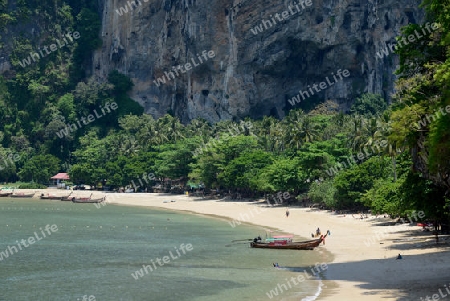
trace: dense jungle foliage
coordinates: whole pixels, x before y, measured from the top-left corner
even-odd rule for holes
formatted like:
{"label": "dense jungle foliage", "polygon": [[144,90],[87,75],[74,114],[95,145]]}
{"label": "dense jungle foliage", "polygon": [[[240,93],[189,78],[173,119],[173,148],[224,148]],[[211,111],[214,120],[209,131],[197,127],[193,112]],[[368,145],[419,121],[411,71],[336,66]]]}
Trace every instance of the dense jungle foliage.
{"label": "dense jungle foliage", "polygon": [[[401,216],[413,210],[424,210],[427,219],[445,221],[449,219],[450,160],[450,5],[438,0],[425,0],[423,5],[427,9],[429,22],[438,22],[441,27],[419,41],[398,49],[400,64],[393,103],[388,105],[381,96],[365,94],[354,101],[351,111],[346,114],[338,111],[335,103],[329,100],[306,113],[299,109],[292,110],[281,121],[268,116],[261,120],[225,121],[212,125],[203,120],[194,120],[185,126],[169,114],[156,120],[143,112],[142,108],[126,95],[133,85],[130,79],[116,71],[111,72],[107,82],[100,83],[89,77],[92,51],[102,46],[99,34],[101,23],[95,0],[14,1],[0,0],[0,28],[3,32],[2,46],[7,48],[6,37],[12,40],[11,69],[0,77],[0,182],[24,181],[46,183],[55,172],[69,172],[73,182],[95,185],[102,183],[114,187],[126,186],[141,179],[143,174],[155,173],[156,178],[139,186],[144,189],[168,179],[192,184],[252,197],[269,193],[288,192],[300,201],[309,200],[334,209],[368,208],[375,212]],[[79,39],[25,67],[19,63],[40,45],[51,45],[56,38],[73,31],[81,32]],[[62,129],[114,102],[119,108],[66,135],[57,135]],[[10,29],[28,28],[36,25],[40,30],[33,36],[9,34]],[[405,27],[402,36],[408,36],[422,24]]]}

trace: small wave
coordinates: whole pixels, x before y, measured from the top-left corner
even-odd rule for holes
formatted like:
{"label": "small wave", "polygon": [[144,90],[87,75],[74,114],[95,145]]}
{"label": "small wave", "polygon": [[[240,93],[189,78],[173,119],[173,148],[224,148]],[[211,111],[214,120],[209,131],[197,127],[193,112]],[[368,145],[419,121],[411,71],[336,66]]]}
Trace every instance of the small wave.
{"label": "small wave", "polygon": [[319,284],[315,293],[313,296],[308,296],[302,299],[301,301],[313,301],[317,299],[320,295],[322,291],[323,282],[319,277]]}

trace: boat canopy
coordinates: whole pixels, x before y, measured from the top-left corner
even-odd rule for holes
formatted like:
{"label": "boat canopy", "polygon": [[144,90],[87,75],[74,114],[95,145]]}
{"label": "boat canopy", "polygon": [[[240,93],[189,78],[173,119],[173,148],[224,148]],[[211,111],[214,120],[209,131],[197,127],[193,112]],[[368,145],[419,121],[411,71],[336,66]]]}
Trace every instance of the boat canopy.
{"label": "boat canopy", "polygon": [[292,238],[295,236],[293,235],[275,235],[277,236],[272,236],[272,238]]}

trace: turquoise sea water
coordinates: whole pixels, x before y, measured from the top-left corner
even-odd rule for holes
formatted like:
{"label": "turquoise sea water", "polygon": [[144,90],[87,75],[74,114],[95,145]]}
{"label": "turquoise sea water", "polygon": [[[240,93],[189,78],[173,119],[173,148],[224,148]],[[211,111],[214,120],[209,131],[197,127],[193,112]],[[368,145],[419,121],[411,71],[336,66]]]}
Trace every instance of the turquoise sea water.
{"label": "turquoise sea water", "polygon": [[[243,225],[233,228],[224,220],[189,214],[183,214],[140,207],[131,207],[108,205],[98,209],[92,204],[73,204],[69,202],[7,199],[1,198],[0,203],[0,252],[8,252],[8,258],[4,253],[0,263],[0,300],[84,300],[126,300],[277,300],[314,300],[314,296],[321,290],[318,278],[314,277],[310,280],[292,286],[278,296],[270,299],[266,293],[307,269],[316,262],[325,262],[330,257],[322,250],[306,251],[266,250],[250,249],[247,244],[235,244],[227,246],[233,239],[252,238],[265,233],[264,229]],[[141,269],[144,265],[157,267],[141,275],[136,280],[131,274]],[[17,243],[35,236],[35,243],[19,249]],[[58,230],[49,234],[43,229],[47,225],[56,225]],[[192,250],[181,251],[181,244],[192,244]],[[278,262],[282,269],[273,268],[272,262]],[[44,238],[40,228],[47,234]],[[325,271],[320,277],[327,277]],[[12,246],[17,248],[17,254]]]}

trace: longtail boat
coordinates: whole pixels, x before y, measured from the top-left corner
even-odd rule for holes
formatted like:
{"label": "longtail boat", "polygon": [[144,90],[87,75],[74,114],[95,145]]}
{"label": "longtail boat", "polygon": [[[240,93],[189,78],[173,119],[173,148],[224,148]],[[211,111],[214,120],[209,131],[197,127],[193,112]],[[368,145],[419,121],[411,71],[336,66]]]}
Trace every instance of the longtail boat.
{"label": "longtail boat", "polygon": [[94,199],[90,198],[92,197],[84,198],[79,198],[73,197],[72,200],[73,203],[100,203],[104,201],[105,201],[106,197],[105,195],[105,197]]}
{"label": "longtail boat", "polygon": [[273,236],[272,238],[268,238],[264,240],[267,242],[281,242],[285,241],[288,242],[292,242],[294,235],[281,235],[279,236]]}
{"label": "longtail boat", "polygon": [[8,197],[12,195],[12,192],[0,192],[0,197]]}
{"label": "longtail boat", "polygon": [[87,202],[87,201],[91,200],[93,193],[91,193],[89,197],[74,197],[70,198],[71,201],[75,203]]}
{"label": "longtail boat", "polygon": [[59,196],[47,194],[48,195],[41,194],[40,197],[40,199],[58,200],[68,199],[70,195],[70,194],[66,196]]}
{"label": "longtail boat", "polygon": [[311,240],[300,242],[292,242],[292,239],[286,237],[283,239],[282,237],[267,239],[268,242],[259,242],[255,240],[249,244],[253,248],[257,248],[280,249],[303,250],[312,250],[320,245],[320,243],[324,240],[327,235],[326,235],[318,239]]}
{"label": "longtail boat", "polygon": [[34,193],[27,194],[23,193],[14,193],[9,196],[9,197],[16,198],[30,198],[34,196],[36,194]]}
{"label": "longtail boat", "polygon": [[71,196],[73,192],[72,192],[68,195],[60,198],[62,199],[59,200],[64,201],[72,201],[73,197],[71,197]]}

